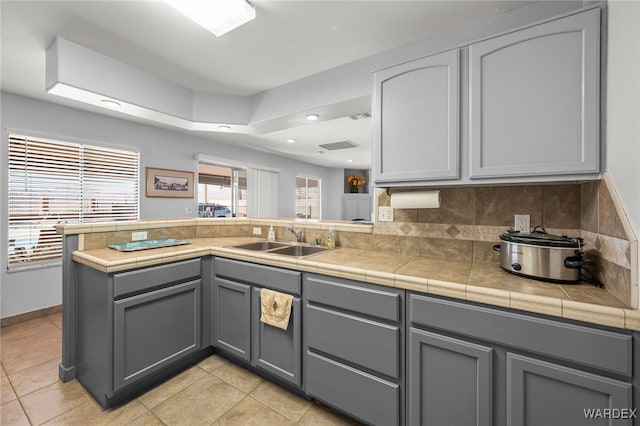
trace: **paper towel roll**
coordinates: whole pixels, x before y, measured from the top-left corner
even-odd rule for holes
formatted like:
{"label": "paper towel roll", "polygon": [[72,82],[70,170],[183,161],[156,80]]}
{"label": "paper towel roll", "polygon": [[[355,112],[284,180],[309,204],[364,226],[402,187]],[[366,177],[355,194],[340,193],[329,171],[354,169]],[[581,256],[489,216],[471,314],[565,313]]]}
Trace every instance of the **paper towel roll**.
{"label": "paper towel roll", "polygon": [[422,191],[400,192],[391,194],[391,207],[395,209],[405,209],[428,208],[440,208],[440,199],[439,190],[433,190],[431,191]]}

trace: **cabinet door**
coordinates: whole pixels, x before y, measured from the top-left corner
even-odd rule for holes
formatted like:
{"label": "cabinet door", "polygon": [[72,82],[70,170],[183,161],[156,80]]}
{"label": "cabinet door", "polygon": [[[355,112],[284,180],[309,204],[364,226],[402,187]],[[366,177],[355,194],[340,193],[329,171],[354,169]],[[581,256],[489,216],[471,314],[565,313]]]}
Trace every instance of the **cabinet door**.
{"label": "cabinet door", "polygon": [[368,194],[346,194],[342,196],[343,203],[342,216],[342,220],[364,219],[371,220],[371,196]]}
{"label": "cabinet door", "polygon": [[491,348],[413,328],[410,328],[409,336],[408,389],[408,424],[413,425],[492,425],[492,357],[493,352]]}
{"label": "cabinet door", "polygon": [[632,408],[632,388],[631,384],[539,360],[510,353],[507,356],[507,416],[509,425],[546,426],[584,424],[633,424],[631,419],[620,418],[615,420],[604,418],[587,418],[590,410],[616,409],[622,410]]}
{"label": "cabinet door", "polygon": [[374,74],[374,111],[375,117],[374,138],[374,162],[376,183],[459,178],[459,53],[457,49],[379,71]]}
{"label": "cabinet door", "polygon": [[115,301],[114,306],[114,391],[163,369],[175,361],[199,350],[201,345],[201,280],[195,280],[189,282]]}
{"label": "cabinet door", "polygon": [[251,306],[250,302],[251,296],[251,286],[220,278],[214,278],[214,311],[213,336],[214,346],[247,362],[251,362],[251,339]]}
{"label": "cabinet door", "polygon": [[254,293],[252,301],[253,308],[252,317],[252,365],[262,369],[277,376],[282,379],[299,387],[302,385],[301,368],[301,303],[300,298],[293,298],[289,324],[287,330],[282,329],[260,322],[261,310],[260,288],[253,288]]}
{"label": "cabinet door", "polygon": [[599,8],[473,44],[469,47],[470,81],[470,178],[591,173],[599,173],[599,115],[600,23]]}

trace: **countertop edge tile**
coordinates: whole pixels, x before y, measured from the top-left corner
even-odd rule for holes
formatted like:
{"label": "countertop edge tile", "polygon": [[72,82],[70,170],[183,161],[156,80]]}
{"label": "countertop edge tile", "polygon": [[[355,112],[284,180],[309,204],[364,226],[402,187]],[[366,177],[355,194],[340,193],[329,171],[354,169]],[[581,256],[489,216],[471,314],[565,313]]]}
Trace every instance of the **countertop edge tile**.
{"label": "countertop edge tile", "polygon": [[627,309],[624,311],[625,315],[625,328],[632,330],[640,331],[640,311],[636,310]]}
{"label": "countertop edge tile", "polygon": [[366,269],[365,272],[365,282],[373,284],[377,284],[382,285],[394,287],[395,285],[395,276],[393,273],[374,270]]}
{"label": "countertop edge tile", "polygon": [[401,275],[399,274],[395,276],[395,287],[400,288],[407,290],[417,291],[425,293],[428,292],[428,286],[429,280],[426,278],[416,277],[405,275]]}
{"label": "countertop edge tile", "polygon": [[466,300],[466,293],[467,285],[465,284],[455,283],[438,280],[428,279],[428,293],[433,294],[450,297],[463,300]]}
{"label": "countertop edge tile", "polygon": [[355,280],[360,281],[366,281],[366,271],[365,269],[349,266],[343,266],[340,268],[341,276],[342,278]]}
{"label": "countertop edge tile", "polygon": [[468,285],[466,287],[466,300],[471,301],[505,307],[510,307],[510,292],[506,290]]}
{"label": "countertop edge tile", "polygon": [[604,325],[625,329],[625,309],[621,308],[617,308],[567,300],[562,300],[562,318],[571,319]]}
{"label": "countertop edge tile", "polygon": [[302,270],[301,271],[317,273],[318,267],[318,263],[305,259],[300,259],[297,264],[298,269]]}
{"label": "countertop edge tile", "polygon": [[523,310],[531,312],[560,317],[562,317],[562,303],[561,299],[544,296],[534,295],[516,292],[511,292],[510,301],[511,299],[511,308]]}

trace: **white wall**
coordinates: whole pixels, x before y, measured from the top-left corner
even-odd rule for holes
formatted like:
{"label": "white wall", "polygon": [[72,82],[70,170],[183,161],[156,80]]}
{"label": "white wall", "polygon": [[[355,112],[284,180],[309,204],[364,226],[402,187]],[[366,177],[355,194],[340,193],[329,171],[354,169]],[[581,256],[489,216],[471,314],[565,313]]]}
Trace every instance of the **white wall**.
{"label": "white wall", "polygon": [[[333,180],[334,175],[342,178],[343,169],[331,169],[293,160],[283,157],[172,131],[65,107],[3,92],[0,96],[1,105],[2,153],[0,158],[2,186],[1,238],[0,317],[5,317],[61,304],[61,268],[48,268],[30,271],[7,273],[7,186],[5,182],[7,174],[7,130],[22,132],[29,135],[131,149],[141,153],[141,175],[146,166],[184,170],[197,171],[196,153],[272,167],[280,169],[279,188],[279,217],[295,217],[295,175],[300,174],[315,176],[323,180],[323,198],[328,200],[336,198],[332,191],[342,191],[342,187],[324,184]],[[141,176],[141,219],[177,217],[195,217],[197,213],[197,200],[150,198],[144,197],[144,176]],[[323,203],[323,219],[340,219],[340,212],[334,211],[332,202]],[[190,216],[183,214],[186,206],[191,206],[194,213]]]}
{"label": "white wall", "polygon": [[619,194],[626,213],[635,231],[636,236],[640,236],[640,64],[640,2],[613,0],[608,3],[608,40],[606,102],[606,167]]}

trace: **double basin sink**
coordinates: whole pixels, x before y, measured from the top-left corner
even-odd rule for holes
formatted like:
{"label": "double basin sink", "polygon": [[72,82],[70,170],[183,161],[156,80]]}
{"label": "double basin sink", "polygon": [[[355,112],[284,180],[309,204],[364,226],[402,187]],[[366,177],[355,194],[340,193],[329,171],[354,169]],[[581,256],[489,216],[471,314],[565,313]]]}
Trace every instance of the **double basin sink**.
{"label": "double basin sink", "polygon": [[232,248],[266,252],[272,254],[296,257],[303,257],[323,252],[328,250],[328,247],[324,246],[315,246],[298,243],[291,243],[268,241],[258,241],[256,242],[234,245]]}

